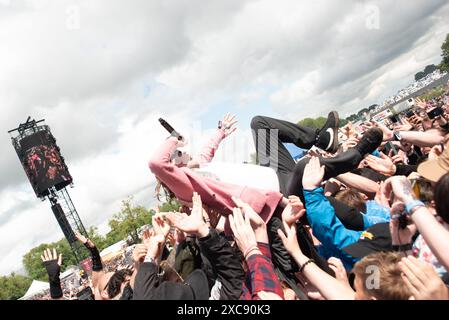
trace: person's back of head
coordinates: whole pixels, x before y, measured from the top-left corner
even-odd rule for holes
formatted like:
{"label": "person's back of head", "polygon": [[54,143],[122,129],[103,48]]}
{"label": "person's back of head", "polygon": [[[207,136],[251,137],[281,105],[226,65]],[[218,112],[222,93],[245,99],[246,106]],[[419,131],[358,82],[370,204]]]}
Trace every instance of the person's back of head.
{"label": "person's back of head", "polygon": [[360,212],[366,213],[366,203],[365,201],[359,193],[353,190],[349,189],[345,189],[345,190],[340,191],[336,194],[335,198],[351,207],[355,208]]}
{"label": "person's back of head", "polygon": [[402,256],[401,254],[392,252],[378,252],[367,256],[355,264],[353,271],[356,277],[354,283],[356,291],[356,298],[363,300],[369,299],[386,300],[409,300],[412,294],[401,276],[402,272],[399,266]]}

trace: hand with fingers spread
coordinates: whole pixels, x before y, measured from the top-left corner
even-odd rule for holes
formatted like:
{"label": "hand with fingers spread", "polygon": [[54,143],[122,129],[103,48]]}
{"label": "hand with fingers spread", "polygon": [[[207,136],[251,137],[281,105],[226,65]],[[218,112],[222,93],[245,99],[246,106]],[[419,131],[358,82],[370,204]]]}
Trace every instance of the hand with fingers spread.
{"label": "hand with fingers spread", "polygon": [[399,263],[400,268],[403,273],[402,278],[409,289],[414,299],[419,300],[449,300],[449,293],[448,288],[441,279],[438,274],[434,269],[433,266],[425,262],[419,260],[412,256],[405,257]]}
{"label": "hand with fingers spread", "polygon": [[63,293],[60,282],[60,271],[62,263],[62,255],[57,253],[56,249],[52,250],[48,248],[48,249],[44,250],[43,255],[40,256],[46,269],[49,277],[50,289],[50,294],[53,299],[58,299],[62,297]]}
{"label": "hand with fingers spread", "polygon": [[240,199],[232,196],[232,199],[236,205],[241,211],[243,215],[249,219],[251,226],[254,231],[256,238],[257,242],[265,243],[269,243],[266,225],[264,221],[253,209],[250,205],[244,202]]}
{"label": "hand with fingers spread", "polygon": [[237,130],[235,129],[237,129],[236,125],[238,121],[236,120],[236,116],[234,115],[227,114],[223,119],[221,122],[221,128],[220,128],[223,132],[225,136],[226,137],[227,137]]}
{"label": "hand with fingers spread", "polygon": [[184,213],[171,213],[167,214],[167,218],[170,223],[176,228],[188,234],[193,234],[198,236],[201,238],[206,237],[209,233],[209,229],[203,218],[203,210],[201,198],[196,192],[193,195],[193,205],[192,210],[190,216]]}
{"label": "hand with fingers spread", "polygon": [[380,153],[380,157],[378,157],[371,155],[366,156],[363,162],[366,166],[384,175],[391,176],[395,174],[396,172],[396,167],[392,160],[389,157],[382,153]]}
{"label": "hand with fingers spread", "polygon": [[248,215],[244,217],[240,208],[233,208],[233,214],[228,217],[229,218],[230,226],[234,236],[234,238],[239,248],[244,255],[244,258],[247,259],[254,254],[261,254],[260,250],[258,249],[256,237],[251,225],[250,219]]}
{"label": "hand with fingers spread", "polygon": [[303,179],[302,182],[304,190],[313,190],[321,186],[324,177],[325,171],[325,167],[320,165],[320,159],[317,157],[312,157],[309,162],[305,167],[303,175]]}
{"label": "hand with fingers spread", "polygon": [[285,208],[282,213],[282,220],[289,226],[290,226],[296,223],[299,219],[303,217],[306,212],[306,211],[302,202],[299,197],[295,196],[289,196],[288,199],[288,204]]}
{"label": "hand with fingers spread", "polygon": [[415,105],[421,109],[426,110],[427,106],[427,102],[423,99],[417,98],[415,100]]}
{"label": "hand with fingers spread", "polygon": [[289,253],[294,259],[298,261],[297,257],[298,258],[301,257],[305,257],[302,252],[298,243],[296,226],[295,224],[289,225],[286,224],[288,223],[283,222],[285,233],[280,229],[278,229],[278,234],[281,239],[284,246]]}

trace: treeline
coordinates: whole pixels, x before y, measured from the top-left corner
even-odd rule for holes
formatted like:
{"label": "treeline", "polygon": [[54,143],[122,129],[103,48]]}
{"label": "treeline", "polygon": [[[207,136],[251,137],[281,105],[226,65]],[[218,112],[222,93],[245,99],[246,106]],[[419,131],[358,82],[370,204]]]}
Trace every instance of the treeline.
{"label": "treeline", "polygon": [[[47,273],[41,261],[41,256],[45,248],[54,248],[63,255],[63,263],[61,268],[61,272],[65,271],[67,267],[77,265],[75,257],[67,240],[63,238],[58,241],[51,243],[44,243],[35,247],[23,256],[22,263],[28,276],[23,276],[12,273],[8,276],[4,276],[0,278],[0,300],[10,299],[17,299],[23,296],[26,292],[33,280],[48,281]],[[139,243],[138,229],[145,225],[151,225],[152,216],[156,212],[141,206],[134,206],[131,197],[122,202],[121,210],[112,217],[108,223],[110,230],[106,235],[100,235],[97,228],[92,226],[88,228],[87,232],[90,238],[96,245],[100,252],[104,249],[122,240],[129,240],[134,243]],[[162,204],[159,209],[163,212],[174,211],[179,210],[179,203],[176,201],[169,201]],[[84,249],[82,259],[88,258],[89,254]]]}

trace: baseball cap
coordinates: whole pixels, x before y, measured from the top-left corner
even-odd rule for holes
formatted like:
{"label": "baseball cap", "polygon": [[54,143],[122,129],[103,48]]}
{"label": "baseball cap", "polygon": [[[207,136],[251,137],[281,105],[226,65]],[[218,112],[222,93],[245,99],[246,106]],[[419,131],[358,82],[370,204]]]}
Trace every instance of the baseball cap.
{"label": "baseball cap", "polygon": [[361,234],[360,239],[355,243],[344,248],[343,247],[343,251],[347,253],[353,257],[361,259],[366,256],[372,253],[381,252],[386,252],[393,251],[391,234],[389,227],[389,223],[381,223],[373,226],[369,228]]}
{"label": "baseball cap", "polygon": [[433,160],[428,160],[419,165],[417,170],[420,175],[426,179],[433,182],[438,182],[440,178],[449,172],[449,148],[446,146],[443,152],[437,159]]}

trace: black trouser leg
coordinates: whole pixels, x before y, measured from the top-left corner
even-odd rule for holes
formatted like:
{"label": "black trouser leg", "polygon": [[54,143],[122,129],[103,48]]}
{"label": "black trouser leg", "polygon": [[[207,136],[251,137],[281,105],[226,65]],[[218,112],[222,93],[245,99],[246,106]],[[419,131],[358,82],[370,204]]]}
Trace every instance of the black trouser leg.
{"label": "black trouser leg", "polygon": [[[320,163],[325,166],[325,170],[324,181],[329,179],[350,171],[356,168],[359,164],[362,159],[361,154],[355,149],[351,149],[333,158],[320,158]],[[309,158],[304,158],[296,164],[294,171],[291,174],[288,184],[287,191],[288,195],[295,195],[301,198],[304,203],[304,198],[302,185],[302,181],[305,167],[311,159]]]}
{"label": "black trouser leg", "polygon": [[279,180],[281,193],[286,194],[288,181],[291,173],[295,167],[295,162],[283,143],[292,143],[301,148],[308,149],[314,145],[316,138],[316,130],[285,121],[263,116],[255,116],[251,122],[251,126],[260,166],[270,167],[276,171]]}

